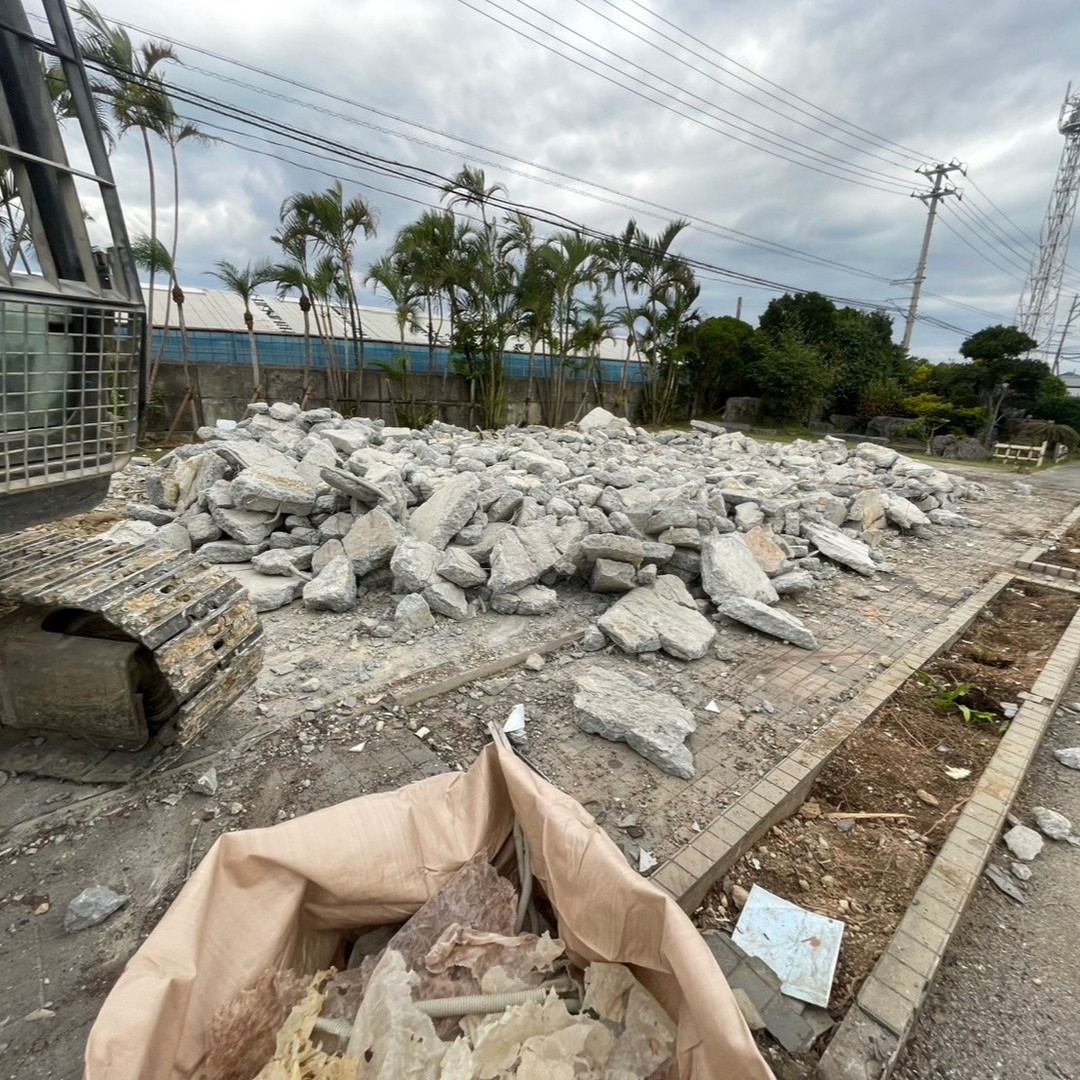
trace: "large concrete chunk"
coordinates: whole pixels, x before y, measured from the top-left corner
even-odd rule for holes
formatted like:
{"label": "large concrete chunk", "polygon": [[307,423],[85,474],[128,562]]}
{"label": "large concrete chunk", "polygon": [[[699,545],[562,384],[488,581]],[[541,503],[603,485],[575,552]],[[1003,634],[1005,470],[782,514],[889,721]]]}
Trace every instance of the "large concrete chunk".
{"label": "large concrete chunk", "polygon": [[704,656],[715,637],[716,629],[695,607],[689,608],[671,597],[673,589],[669,582],[659,588],[655,586],[637,588],[622,597],[598,619],[597,624],[608,637],[626,652],[635,653],[663,650],[678,659],[691,660]]}
{"label": "large concrete chunk", "polygon": [[493,594],[513,593],[526,586],[535,583],[545,570],[534,560],[532,552],[521,535],[524,530],[511,527],[504,530],[495,542],[490,558],[491,572],[488,584]]}
{"label": "large concrete chunk", "polygon": [[873,576],[877,569],[870,556],[870,550],[868,546],[842,532],[839,528],[827,523],[803,523],[802,528],[802,535],[812,543],[822,555],[837,563],[848,567],[865,576]]}
{"label": "large concrete chunk", "polygon": [[223,566],[238,582],[245,589],[258,612],[272,611],[284,606],[297,598],[301,593],[304,583],[301,579],[262,575],[247,565],[231,566]]}
{"label": "large concrete chunk", "polygon": [[806,649],[814,650],[818,648],[818,644],[812,632],[797,618],[779,608],[771,607],[749,598],[733,596],[718,605],[721,614],[760,631]]}
{"label": "large concrete chunk", "polygon": [[430,498],[412,512],[409,522],[409,531],[415,537],[439,549],[444,549],[476,512],[479,483],[474,473],[463,473],[446,482],[434,492]]}
{"label": "large concrete chunk", "polygon": [[468,599],[463,589],[449,581],[439,580],[428,586],[424,589],[422,596],[432,611],[456,620],[462,620],[468,617]]}
{"label": "large concrete chunk", "polygon": [[847,520],[853,523],[860,531],[865,532],[879,530],[885,527],[886,521],[885,502],[881,493],[875,489],[867,489],[859,493],[853,500],[849,508]]}
{"label": "large concrete chunk", "polygon": [[278,525],[281,517],[277,513],[227,508],[211,504],[210,512],[214,521],[224,533],[237,542],[245,544],[258,544],[268,539]]}
{"label": "large concrete chunk", "polygon": [[342,613],[352,610],[356,603],[356,578],[351,560],[345,554],[333,559],[310,581],[303,588],[303,598],[304,606],[311,610],[325,610]]}
{"label": "large concrete chunk", "polygon": [[234,503],[240,509],[263,511],[285,514],[307,515],[311,512],[317,493],[316,488],[293,469],[271,472],[259,469],[245,469],[232,481],[231,492]]}
{"label": "large concrete chunk", "polygon": [[384,511],[377,508],[359,518],[342,541],[345,554],[351,559],[356,577],[362,577],[371,571],[387,565],[402,536],[400,526]]}
{"label": "large concrete chunk", "polygon": [[440,576],[463,588],[469,588],[486,584],[488,577],[488,573],[477,560],[459,547],[449,546],[442,554],[436,568]]}
{"label": "large concrete chunk", "polygon": [[418,593],[437,580],[436,568],[440,558],[441,552],[431,545],[407,535],[399,543],[390,560],[390,567],[395,579],[395,587],[401,592]]}
{"label": "large concrete chunk", "polygon": [[593,592],[604,593],[623,593],[631,591],[635,586],[635,568],[632,564],[606,559],[598,559],[594,564],[589,586]]}
{"label": "large concrete chunk", "polygon": [[731,596],[744,597],[766,604],[776,603],[778,595],[740,534],[730,533],[706,538],[702,543],[701,556],[701,574],[702,584],[711,599],[718,605]]}
{"label": "large concrete chunk", "polygon": [[787,560],[788,554],[776,541],[774,533],[766,526],[757,526],[747,531],[742,537],[743,542],[750,551],[761,570],[769,577],[778,574]]}
{"label": "large concrete chunk", "polygon": [[588,670],[577,677],[574,698],[575,721],[583,731],[597,734],[612,741],[623,742],[664,771],[684,779],[691,779],[694,774],[692,754],[684,740],[696,727],[692,713],[670,694],[645,689],[629,679],[612,671],[597,667]]}
{"label": "large concrete chunk", "polygon": [[893,493],[885,493],[883,497],[886,514],[889,520],[902,529],[909,529],[919,526],[927,526],[932,522],[921,509],[908,499]]}

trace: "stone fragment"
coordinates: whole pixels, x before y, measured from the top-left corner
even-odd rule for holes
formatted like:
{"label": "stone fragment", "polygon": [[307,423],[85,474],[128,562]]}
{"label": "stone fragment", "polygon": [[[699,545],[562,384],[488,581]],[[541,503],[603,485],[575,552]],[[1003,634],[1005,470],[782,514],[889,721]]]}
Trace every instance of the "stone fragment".
{"label": "stone fragment", "polygon": [[788,558],[788,553],[776,542],[774,533],[766,527],[758,526],[747,531],[742,537],[743,541],[764,573],[771,578],[781,570]]}
{"label": "stone fragment", "polygon": [[860,532],[869,532],[884,529],[887,520],[884,500],[880,491],[873,489],[868,489],[862,491],[853,499],[847,515],[847,521],[852,522]]}
{"label": "stone fragment", "polygon": [[630,425],[628,420],[616,416],[607,410],[598,406],[593,409],[576,423],[578,430],[585,433],[596,431],[615,432],[624,432]]}
{"label": "stone fragment", "polygon": [[519,590],[516,595],[518,600],[516,613],[520,615],[544,615],[555,614],[559,609],[559,601],[558,594],[551,588],[538,584],[533,584]]}
{"label": "stone fragment", "polygon": [[198,559],[210,564],[231,563],[239,563],[248,561],[262,550],[264,545],[254,544],[248,545],[229,540],[208,542],[197,550]]}
{"label": "stone fragment", "polygon": [[733,533],[724,535],[707,537],[703,542],[701,553],[701,573],[702,585],[714,603],[719,604],[731,596],[741,596],[766,604],[776,603],[778,595],[740,534]]}
{"label": "stone fragment", "polygon": [[984,869],[984,875],[994,884],[997,889],[1015,901],[1022,904],[1026,902],[1026,898],[1019,888],[1006,872],[992,862]]}
{"label": "stone fragment", "polygon": [[771,583],[778,594],[783,596],[814,589],[818,583],[810,572],[803,570],[796,570],[779,575],[771,579]]}
{"label": "stone fragment", "polygon": [[209,513],[201,512],[185,518],[184,522],[193,546],[198,547],[206,543],[217,540],[222,536],[222,532]]}
{"label": "stone fragment", "polygon": [[601,559],[624,562],[636,567],[640,566],[645,556],[645,543],[632,537],[613,534],[593,534],[582,538],[578,549],[581,557],[587,565]]}
{"label": "stone fragment", "polygon": [[746,501],[736,506],[734,516],[737,528],[744,532],[748,531],[762,525],[764,521],[764,514],[760,506],[753,502]]}
{"label": "stone fragment", "polygon": [[376,508],[358,518],[342,542],[345,553],[352,561],[355,574],[359,578],[376,569],[387,566],[402,536],[402,529],[383,509]]}
{"label": "stone fragment", "polygon": [[1009,829],[1003,836],[1003,841],[1015,858],[1025,862],[1033,860],[1041,851],[1044,845],[1044,841],[1037,831],[1023,825],[1016,825]]}
{"label": "stone fragment", "polygon": [[890,469],[900,458],[899,451],[874,443],[859,443],[855,449],[855,456],[877,469]]}
{"label": "stone fragment", "polygon": [[1080,770],[1080,747],[1073,747],[1069,748],[1060,748],[1054,750],[1054,756],[1060,763],[1070,768]]}
{"label": "stone fragment", "polygon": [[720,614],[765,633],[806,649],[814,650],[819,647],[813,633],[797,618],[779,608],[771,607],[746,597],[730,596],[717,606]]}
{"label": "stone fragment", "polygon": [[273,576],[293,576],[297,570],[295,558],[292,553],[293,549],[272,549],[253,556],[251,560],[252,567],[260,573]]}
{"label": "stone fragment", "polygon": [[234,509],[211,504],[210,513],[215,523],[232,539],[245,544],[258,544],[266,541],[276,528],[280,520],[279,515],[268,512]]}
{"label": "stone fragment", "polygon": [[157,533],[159,527],[149,521],[124,520],[113,526],[104,534],[104,538],[115,543],[133,546],[138,546],[143,544]]}
{"label": "stone fragment", "polygon": [[331,539],[321,545],[313,552],[311,560],[311,569],[313,573],[317,574],[333,559],[346,553],[342,541]]}
{"label": "stone fragment", "polygon": [[462,620],[468,617],[468,600],[463,589],[449,581],[441,580],[427,586],[422,594],[430,609],[434,612],[456,620]]}
{"label": "stone fragment", "polygon": [[627,592],[635,588],[635,570],[632,564],[605,559],[598,559],[594,564],[589,586],[591,591],[601,593],[616,593]]}
{"label": "stone fragment", "polygon": [[1031,814],[1037,828],[1042,834],[1054,840],[1066,840],[1072,832],[1072,825],[1069,819],[1057,811],[1042,807],[1032,807]]}
{"label": "stone fragment", "polygon": [[703,657],[717,634],[715,627],[694,608],[686,607],[657,588],[658,586],[636,588],[612,605],[597,621],[598,627],[623,650],[632,654],[662,650],[679,659],[690,660]]}
{"label": "stone fragment", "polygon": [[431,497],[412,511],[408,524],[409,532],[415,537],[439,549],[444,549],[458,532],[472,517],[477,508],[477,494],[479,483],[474,473],[463,473],[447,481],[433,493]]}
{"label": "stone fragment", "polygon": [[977,528],[982,526],[982,522],[958,513],[941,508],[935,508],[928,511],[927,515],[931,523],[937,525],[956,528],[969,527]]}
{"label": "stone fragment", "polygon": [[311,580],[303,586],[303,605],[310,610],[326,610],[339,613],[352,610],[356,603],[356,577],[352,562],[347,555],[342,554],[332,560]]}
{"label": "stone fragment", "polygon": [[299,404],[293,403],[288,403],[279,401],[271,404],[268,413],[269,416],[276,420],[284,422],[290,422],[296,420],[299,416],[301,411]]}
{"label": "stone fragment", "polygon": [[99,924],[126,905],[130,899],[129,895],[120,894],[105,886],[91,886],[83,891],[70,902],[64,916],[64,929],[68,932],[75,932]]}
{"label": "stone fragment", "polygon": [[284,606],[300,596],[304,586],[304,581],[298,577],[292,578],[274,577],[261,574],[246,565],[225,566],[248,594],[258,612],[272,611]]}
{"label": "stone fragment", "polygon": [[218,777],[216,767],[210,764],[192,783],[191,788],[193,792],[207,796],[212,796],[218,791]]}
{"label": "stone fragment", "polygon": [[437,580],[436,567],[442,553],[433,546],[410,536],[404,536],[398,544],[390,560],[390,568],[394,576],[396,589],[403,592],[418,593]]}
{"label": "stone fragment", "polygon": [[1032,878],[1033,872],[1030,867],[1023,863],[1014,861],[1010,863],[1010,868],[1013,875],[1021,881],[1027,881]]}
{"label": "stone fragment", "polygon": [[808,539],[820,553],[832,561],[845,566],[865,576],[874,576],[876,568],[867,545],[847,535],[833,524],[804,522],[802,526],[802,535]]}
{"label": "stone fragment", "polygon": [[159,550],[169,550],[187,553],[192,552],[192,544],[190,535],[185,525],[178,522],[172,522],[158,528],[156,532],[147,538],[145,545],[148,549]]}
{"label": "stone fragment", "polygon": [[451,545],[446,548],[437,564],[436,570],[440,576],[463,588],[470,588],[486,584],[489,575],[478,561],[461,548]]}
{"label": "stone fragment", "polygon": [[242,509],[288,514],[306,515],[311,512],[317,492],[314,487],[293,468],[271,472],[253,468],[244,470],[232,481],[231,492],[235,506]]}
{"label": "stone fragment", "polygon": [[644,689],[636,683],[613,671],[594,666],[575,678],[574,699],[575,721],[582,730],[600,735],[612,741],[626,742],[631,748],[664,771],[684,779],[691,779],[694,774],[692,753],[685,745],[685,739],[696,727],[692,712],[670,694]]}
{"label": "stone fragment", "polygon": [[524,667],[528,670],[535,672],[542,670],[546,663],[543,656],[537,653],[532,653],[527,656],[524,662]]}
{"label": "stone fragment", "polygon": [[435,619],[428,604],[420,594],[411,593],[404,596],[398,603],[395,610],[395,619],[411,629],[416,630],[430,629],[435,626]]}
{"label": "stone fragment", "polygon": [[128,504],[126,509],[127,517],[131,520],[149,522],[157,527],[172,523],[176,518],[176,512],[169,510],[163,509],[153,505],[137,504]]}
{"label": "stone fragment", "polygon": [[537,581],[545,571],[535,560],[522,535],[524,531],[510,526],[500,534],[493,547],[490,558],[491,570],[488,585],[494,594],[512,593]]}
{"label": "stone fragment", "polygon": [[921,509],[908,499],[894,493],[885,493],[883,497],[887,518],[900,528],[906,530],[929,525],[931,520]]}

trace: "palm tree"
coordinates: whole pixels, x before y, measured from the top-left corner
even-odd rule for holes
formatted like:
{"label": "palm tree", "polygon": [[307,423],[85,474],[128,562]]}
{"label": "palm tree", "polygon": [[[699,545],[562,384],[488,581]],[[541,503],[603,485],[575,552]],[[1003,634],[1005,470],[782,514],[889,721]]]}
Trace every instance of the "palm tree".
{"label": "palm tree", "polygon": [[449,180],[443,185],[441,190],[450,207],[461,204],[477,207],[480,211],[486,240],[491,241],[487,211],[488,206],[498,192],[506,193],[506,188],[502,183],[487,184],[483,169],[470,166],[466,164]]}
{"label": "palm tree", "polygon": [[341,181],[336,181],[324,192],[294,192],[285,199],[281,206],[282,236],[304,235],[310,239],[315,247],[333,256],[339,266],[354,344],[354,354],[357,373],[357,405],[362,392],[364,339],[354,279],[355,247],[358,233],[365,238],[375,237],[377,230],[377,212],[361,196],[346,199]]}
{"label": "palm tree", "polygon": [[311,319],[312,303],[310,295],[310,278],[303,261],[297,259],[273,264],[272,280],[278,285],[278,296],[283,297],[288,293],[295,290],[299,295],[299,307],[303,317],[304,331],[304,369],[301,408],[306,409],[313,392],[312,383],[312,366],[313,362],[311,328]]}
{"label": "palm tree", "polygon": [[[612,339],[612,330],[618,321],[615,311],[606,305],[601,288],[596,288],[591,301],[581,306],[580,315],[573,341],[574,347],[584,351],[588,359],[589,368],[593,383],[595,405],[603,406],[603,386],[600,350],[604,341]],[[585,403],[585,393],[583,392],[579,414]]]}
{"label": "palm tree", "polygon": [[274,266],[270,261],[263,259],[253,264],[249,261],[244,268],[239,268],[229,260],[221,260],[216,263],[216,270],[210,272],[210,276],[215,277],[240,298],[244,305],[244,322],[248,332],[253,378],[253,394],[251,400],[255,402],[263,392],[256,339],[253,327],[254,319],[250,307],[250,301],[255,291],[260,285],[274,280]]}
{"label": "palm tree", "polygon": [[[157,201],[156,176],[150,140],[150,133],[166,139],[169,130],[178,124],[174,108],[158,69],[163,62],[178,60],[172,45],[163,41],[146,41],[136,46],[124,28],[112,25],[86,0],[80,0],[75,9],[88,29],[80,39],[80,50],[93,69],[91,87],[95,94],[106,101],[118,138],[134,128],[141,133],[147,162],[150,206],[150,242],[157,240]],[[154,279],[151,275],[147,317],[148,325],[153,326],[154,298]]]}
{"label": "palm tree", "polygon": [[635,342],[635,327],[640,314],[638,308],[630,303],[630,291],[637,292],[638,288],[633,276],[640,248],[639,239],[641,233],[634,219],[630,219],[621,234],[604,238],[600,243],[599,262],[607,288],[614,291],[617,285],[621,292],[623,304],[618,316],[618,322],[626,331],[627,348],[623,364],[619,395],[625,406],[627,399],[630,361]]}

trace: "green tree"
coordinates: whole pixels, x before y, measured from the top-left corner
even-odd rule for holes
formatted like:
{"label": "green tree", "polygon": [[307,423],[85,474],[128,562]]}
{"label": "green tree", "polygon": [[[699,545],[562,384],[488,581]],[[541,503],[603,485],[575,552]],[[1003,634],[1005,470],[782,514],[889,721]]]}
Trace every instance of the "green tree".
{"label": "green tree", "polygon": [[357,375],[356,395],[358,406],[362,392],[364,361],[364,336],[355,283],[356,244],[360,237],[371,239],[377,233],[377,211],[360,196],[346,198],[341,180],[336,180],[326,191],[294,192],[283,201],[279,215],[282,225],[281,238],[286,241],[301,235],[311,241],[315,250],[329,255],[336,262],[337,280],[347,312],[354,353],[354,365]]}
{"label": "green tree", "polygon": [[982,437],[986,446],[992,442],[1006,405],[1011,402],[1021,407],[1033,405],[1041,384],[1050,374],[1049,368],[1042,362],[1024,357],[1038,345],[1033,338],[1013,326],[995,325],[975,333],[961,344],[960,353],[971,360],[972,375],[979,400],[988,414]]}
{"label": "green tree", "polygon": [[775,342],[786,333],[797,331],[804,341],[820,348],[829,346],[834,338],[837,313],[834,303],[821,293],[811,291],[806,293],[785,294],[781,297],[771,300],[759,319],[759,327],[764,334]]}
{"label": "green tree", "polygon": [[767,335],[761,340],[758,355],[751,369],[751,379],[763,398],[766,413],[778,419],[807,424],[830,390],[832,383],[832,374],[825,362],[820,348],[807,342],[799,328],[792,327],[780,331],[776,338]]}
{"label": "green tree", "polygon": [[718,412],[728,397],[738,394],[746,385],[748,368],[752,365],[756,347],[756,333],[749,324],[730,316],[706,318],[695,327],[691,336],[685,362],[685,391],[691,417]]}

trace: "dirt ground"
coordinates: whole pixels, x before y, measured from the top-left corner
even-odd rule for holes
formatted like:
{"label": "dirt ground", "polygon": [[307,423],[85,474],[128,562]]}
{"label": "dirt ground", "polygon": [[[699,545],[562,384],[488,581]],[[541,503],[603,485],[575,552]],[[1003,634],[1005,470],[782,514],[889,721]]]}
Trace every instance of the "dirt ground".
{"label": "dirt ground", "polygon": [[[644,849],[660,860],[673,854],[751,783],[822,724],[884,665],[899,662],[907,648],[992,573],[1011,564],[1029,542],[1056,527],[1078,499],[1069,491],[1017,498],[1010,477],[975,475],[989,495],[966,509],[987,522],[982,530],[941,530],[933,542],[905,538],[888,551],[896,570],[870,581],[840,571],[825,587],[790,606],[812,627],[823,647],[812,655],[732,626],[724,626],[710,655],[694,663],[583,652],[575,641],[605,601],[567,588],[558,614],[539,618],[486,616],[415,635],[377,636],[396,599],[381,591],[367,594],[358,613],[310,614],[297,605],[264,616],[268,659],[258,682],[203,738],[160,773],[134,784],[87,786],[0,772],[0,1078],[63,1078],[80,1076],[82,1043],[109,987],[216,838],[226,830],[268,826],[293,815],[468,764],[487,739],[486,726],[522,701],[529,715],[525,756],[557,785],[588,804],[632,860]],[[689,739],[698,774],[690,783],[662,774],[624,746],[582,734],[572,720],[573,675],[593,664],[635,667],[692,709],[699,728]],[[73,934],[63,932],[63,912],[75,894],[98,883],[131,896],[128,905],[102,925]],[[192,782],[212,763],[218,772],[220,790],[210,798],[191,791]],[[136,491],[124,475],[102,511],[120,513]],[[98,517],[69,526],[90,533],[108,525],[108,519]],[[534,651],[542,653],[543,664],[521,662]],[[449,689],[471,671],[476,678]]]}
{"label": "dirt ground", "polygon": [[1047,551],[1040,557],[1039,561],[1054,565],[1076,569],[1080,569],[1080,522],[1069,529],[1055,547]]}
{"label": "dirt ground", "polygon": [[[1020,581],[1006,588],[949,651],[921,669],[943,687],[972,686],[955,701],[992,714],[994,718],[965,724],[955,704],[944,710],[934,702],[941,694],[913,676],[870,720],[863,724],[826,765],[801,812],[777,826],[740,860],[726,880],[711,891],[696,918],[700,926],[730,929],[737,912],[732,889],[758,886],[846,924],[830,1005],[835,1016],[845,1012],[880,955],[995,748],[1005,718],[1001,703],[1018,703],[1018,693],[1031,687],[1077,608],[1076,595]],[[948,769],[964,769],[964,776],[950,777]]]}

